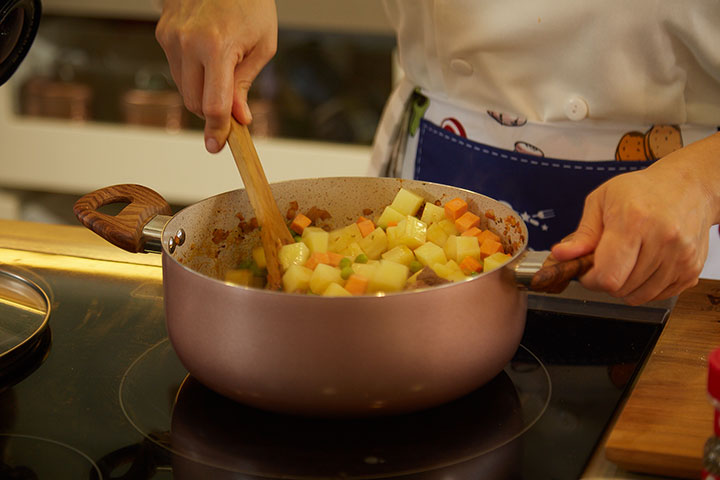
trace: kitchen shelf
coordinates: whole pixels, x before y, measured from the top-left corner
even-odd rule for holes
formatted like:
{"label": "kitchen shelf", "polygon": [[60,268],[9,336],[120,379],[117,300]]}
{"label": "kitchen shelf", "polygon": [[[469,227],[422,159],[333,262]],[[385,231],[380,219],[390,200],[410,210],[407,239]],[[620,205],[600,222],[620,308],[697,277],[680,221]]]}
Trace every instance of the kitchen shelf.
{"label": "kitchen shelf", "polygon": [[[140,183],[158,191],[172,204],[188,204],[216,194],[243,186],[228,147],[215,156],[204,150],[202,132],[185,130],[173,133],[161,129],[95,122],[75,123],[64,120],[44,119],[17,115],[13,108],[13,93],[19,87],[13,83],[19,78],[12,79],[0,89],[0,143],[3,147],[0,165],[0,187],[74,194],[86,193],[104,186],[121,183]],[[268,138],[257,138],[256,147],[270,182],[324,176],[363,176],[369,170],[370,146]]]}

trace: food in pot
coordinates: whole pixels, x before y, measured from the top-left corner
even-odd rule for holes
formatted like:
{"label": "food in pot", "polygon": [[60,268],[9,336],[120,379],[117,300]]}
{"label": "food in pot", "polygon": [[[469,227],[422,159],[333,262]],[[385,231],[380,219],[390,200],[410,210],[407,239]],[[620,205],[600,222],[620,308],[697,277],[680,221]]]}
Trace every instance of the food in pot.
{"label": "food in pot", "polygon": [[[450,282],[458,282],[500,267],[512,257],[505,252],[500,236],[483,226],[483,215],[469,211],[467,202],[457,197],[441,205],[429,202],[422,197],[402,187],[392,201],[375,220],[361,216],[355,222],[343,227],[329,231],[313,224],[321,215],[296,213],[289,227],[298,241],[280,248],[279,258],[283,271],[283,291],[293,293],[304,293],[328,296],[345,296],[388,293],[427,287]],[[265,283],[265,256],[261,245],[252,249],[252,255],[226,274],[225,281],[241,285],[262,288]],[[483,214],[490,218],[492,212]]]}

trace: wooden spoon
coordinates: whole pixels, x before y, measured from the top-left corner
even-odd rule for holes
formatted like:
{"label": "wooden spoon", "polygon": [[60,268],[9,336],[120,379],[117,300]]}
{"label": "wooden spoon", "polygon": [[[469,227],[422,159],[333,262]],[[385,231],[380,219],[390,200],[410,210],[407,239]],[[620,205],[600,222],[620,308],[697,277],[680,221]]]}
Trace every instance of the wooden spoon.
{"label": "wooden spoon", "polygon": [[280,247],[285,244],[293,243],[294,240],[280,211],[273,196],[249,132],[247,126],[242,125],[233,118],[228,142],[232,153],[260,227],[261,240],[265,252],[268,274],[268,288],[278,290],[282,288],[282,272],[278,255]]}

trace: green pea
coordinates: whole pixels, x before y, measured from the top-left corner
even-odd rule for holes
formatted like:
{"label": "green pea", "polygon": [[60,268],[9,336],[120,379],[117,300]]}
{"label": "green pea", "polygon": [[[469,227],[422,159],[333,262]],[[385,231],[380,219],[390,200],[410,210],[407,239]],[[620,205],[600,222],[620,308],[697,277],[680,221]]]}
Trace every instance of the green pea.
{"label": "green pea", "polygon": [[366,254],[362,253],[363,254],[359,254],[355,259],[355,263],[367,263],[369,259],[368,258]]}
{"label": "green pea", "polygon": [[295,243],[298,243],[302,241],[302,237],[300,235],[294,234],[293,237],[295,241]]}
{"label": "green pea", "polygon": [[415,273],[422,269],[423,267],[422,263],[417,260],[413,260],[409,265],[409,268],[412,273]]}
{"label": "green pea", "polygon": [[339,263],[339,267],[342,269],[348,267],[350,267],[352,263],[352,261],[350,258],[346,257],[345,257],[341,259]]}
{"label": "green pea", "polygon": [[354,273],[353,269],[349,266],[347,266],[341,269],[341,275],[342,279],[346,280]]}
{"label": "green pea", "polygon": [[237,266],[238,269],[250,269],[252,265],[255,262],[251,259],[247,259],[240,261]]}

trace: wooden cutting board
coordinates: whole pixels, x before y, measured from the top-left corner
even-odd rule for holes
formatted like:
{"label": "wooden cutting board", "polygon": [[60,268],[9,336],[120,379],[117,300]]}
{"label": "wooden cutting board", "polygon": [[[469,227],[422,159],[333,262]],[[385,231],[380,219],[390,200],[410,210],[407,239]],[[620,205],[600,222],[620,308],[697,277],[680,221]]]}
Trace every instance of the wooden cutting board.
{"label": "wooden cutting board", "polygon": [[606,455],[609,460],[630,471],[686,478],[701,478],[703,445],[712,432],[713,414],[706,391],[707,381],[707,359],[711,350],[720,347],[720,281],[702,280],[697,286],[683,293],[679,298],[655,347],[607,439]]}

